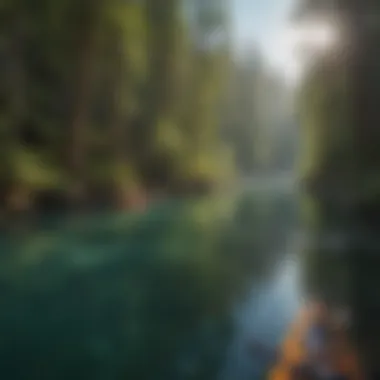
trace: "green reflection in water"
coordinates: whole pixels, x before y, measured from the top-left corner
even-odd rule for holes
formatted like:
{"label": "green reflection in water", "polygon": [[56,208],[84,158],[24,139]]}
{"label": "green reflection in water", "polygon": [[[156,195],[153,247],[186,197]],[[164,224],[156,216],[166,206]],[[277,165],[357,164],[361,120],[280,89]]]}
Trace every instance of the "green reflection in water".
{"label": "green reflection in water", "polygon": [[214,379],[225,360],[225,352],[231,337],[231,307],[255,279],[257,283],[270,275],[275,263],[283,253],[282,247],[287,236],[293,227],[295,204],[288,196],[247,194],[237,198],[209,198],[201,200],[168,202],[153,208],[145,215],[129,215],[113,214],[73,220],[44,221],[45,227],[35,227],[22,234],[2,236],[0,319],[0,363],[5,378],[21,379]]}

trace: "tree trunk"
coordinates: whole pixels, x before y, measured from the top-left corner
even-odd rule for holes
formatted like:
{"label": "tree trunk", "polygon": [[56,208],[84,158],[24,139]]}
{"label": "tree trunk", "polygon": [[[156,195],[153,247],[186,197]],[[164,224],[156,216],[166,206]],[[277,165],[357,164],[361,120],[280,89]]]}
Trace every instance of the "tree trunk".
{"label": "tree trunk", "polygon": [[74,81],[72,118],[69,126],[68,161],[68,173],[71,179],[69,191],[69,199],[73,206],[78,207],[85,197],[86,175],[86,139],[90,121],[91,109],[92,87],[95,61],[96,57],[96,45],[98,14],[98,4],[82,4],[83,8],[82,12],[87,12],[83,22],[83,26],[79,26],[78,45],[78,57],[76,71],[74,77]]}
{"label": "tree trunk", "polygon": [[[127,101],[125,96],[127,84],[126,81],[128,73],[128,63],[124,58],[123,45],[124,41],[121,35],[121,30],[116,30],[114,35],[115,47],[115,61],[113,81],[113,99],[111,119],[111,142],[110,147],[114,165],[118,168],[125,168],[127,160],[126,143],[126,131],[128,120],[128,112],[126,109],[127,105],[123,102]],[[125,209],[125,193],[123,172],[120,179],[118,169],[116,177],[112,178],[114,205],[119,209]]]}
{"label": "tree trunk", "polygon": [[7,202],[11,199],[20,199],[20,193],[28,193],[27,189],[22,190],[23,185],[17,182],[21,179],[15,178],[13,156],[15,148],[22,146],[23,142],[20,141],[22,124],[26,121],[27,115],[27,75],[24,48],[25,40],[24,25],[25,21],[21,14],[15,17],[9,41],[8,50],[8,77],[10,121],[2,139],[3,146],[2,148],[3,162],[5,162],[7,175],[5,180],[8,191],[6,195],[6,205],[11,212],[15,206],[15,212],[19,207],[24,208],[29,206],[27,201],[13,202]]}

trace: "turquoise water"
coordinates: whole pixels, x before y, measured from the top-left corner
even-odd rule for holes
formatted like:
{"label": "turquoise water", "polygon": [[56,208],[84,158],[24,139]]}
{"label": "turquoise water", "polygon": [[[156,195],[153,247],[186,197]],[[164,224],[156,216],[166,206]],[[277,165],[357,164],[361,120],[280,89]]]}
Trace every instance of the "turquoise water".
{"label": "turquoise water", "polygon": [[0,300],[0,367],[5,378],[20,379],[193,379],[245,378],[262,375],[267,367],[247,352],[246,345],[252,337],[274,347],[281,338],[300,300],[297,276],[297,261],[289,241],[296,227],[296,203],[290,194],[247,191],[237,196],[223,196],[187,201],[170,201],[154,206],[146,214],[101,214],[71,219],[58,217],[36,221],[22,231],[4,234],[1,239]]}

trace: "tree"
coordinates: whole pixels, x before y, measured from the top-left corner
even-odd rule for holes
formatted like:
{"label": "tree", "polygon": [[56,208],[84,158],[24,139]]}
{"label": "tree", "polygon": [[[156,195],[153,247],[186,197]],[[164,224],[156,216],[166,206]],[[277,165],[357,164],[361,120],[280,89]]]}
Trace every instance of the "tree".
{"label": "tree", "polygon": [[378,357],[380,352],[378,326],[378,308],[380,304],[378,297],[370,297],[365,296],[377,285],[376,274],[378,266],[378,258],[374,253],[379,247],[378,240],[373,238],[375,229],[380,225],[379,188],[377,179],[373,175],[379,168],[379,151],[380,135],[377,128],[380,118],[380,114],[377,100],[380,88],[377,78],[379,32],[372,21],[379,15],[380,10],[377,3],[372,1],[356,2],[334,2],[334,10],[323,3],[316,11],[310,2],[305,1],[301,14],[305,17],[320,18],[322,22],[334,18],[341,37],[333,51],[327,51],[319,56],[309,73],[301,93],[301,107],[305,165],[304,169],[309,182],[309,192],[316,206],[318,223],[318,233],[334,228],[340,229],[347,244],[343,253],[348,263],[348,273],[350,284],[350,297],[349,302],[353,310],[355,337],[368,371],[378,371]]}
{"label": "tree", "polygon": [[[222,142],[222,117],[220,111],[221,106],[224,100],[224,94],[227,89],[225,79],[229,66],[229,26],[226,18],[227,6],[225,2],[208,0],[209,1],[198,1],[193,4],[193,16],[191,28],[192,34],[192,55],[191,59],[192,69],[189,79],[189,98],[188,109],[185,114],[184,125],[186,140],[186,145],[185,149],[187,157],[185,161],[184,172],[190,179],[197,181],[197,177],[201,182],[209,182],[212,186],[220,176],[229,176],[229,163],[230,155],[227,148]],[[221,170],[222,166],[225,174]]]}
{"label": "tree", "polygon": [[225,92],[224,79],[227,75],[229,55],[228,13],[225,4],[215,1],[187,3],[177,0],[142,1],[100,0],[91,3],[87,0],[61,2],[57,0],[40,0],[32,7],[27,1],[2,2],[0,13],[2,20],[0,52],[4,71],[4,80],[1,85],[1,125],[4,134],[1,167],[1,176],[3,199],[13,198],[12,204],[21,203],[24,208],[31,207],[48,193],[67,199],[75,206],[87,203],[94,197],[115,198],[110,202],[122,205],[129,192],[136,188],[141,194],[153,192],[158,188],[166,193],[189,191],[193,192],[202,187],[207,190],[208,184],[220,183],[225,172],[232,173],[232,163],[227,145],[222,139],[220,109]]}

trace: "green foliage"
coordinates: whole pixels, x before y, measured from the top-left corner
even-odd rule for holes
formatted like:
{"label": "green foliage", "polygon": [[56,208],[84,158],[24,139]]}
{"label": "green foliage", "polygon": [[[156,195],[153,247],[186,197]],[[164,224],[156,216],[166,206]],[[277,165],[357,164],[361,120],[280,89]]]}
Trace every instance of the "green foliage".
{"label": "green foliage", "polygon": [[334,163],[343,169],[344,164],[350,164],[349,155],[352,150],[353,145],[351,136],[352,134],[350,122],[349,99],[348,87],[346,83],[348,75],[340,63],[333,65],[325,58],[319,61],[314,69],[310,72],[300,96],[301,121],[302,125],[301,131],[302,135],[303,149],[304,153],[302,157],[303,168],[301,168],[301,172],[305,173],[310,172],[316,172],[325,167],[334,155],[334,159],[340,161]]}
{"label": "green foliage", "polygon": [[[221,124],[218,113],[228,52],[226,34],[218,46],[200,51],[200,42],[208,40],[209,31],[226,28],[226,9],[216,4],[209,7],[194,3],[195,19],[188,18],[179,0],[137,2],[116,0],[89,2],[85,0],[64,2],[53,0],[41,0],[32,8],[27,1],[1,3],[0,17],[8,22],[0,31],[2,43],[0,47],[7,71],[3,74],[10,79],[0,84],[1,94],[10,100],[1,104],[0,115],[3,145],[11,146],[7,164],[3,163],[2,178],[30,186],[36,194],[50,187],[57,187],[65,194],[74,183],[86,185],[96,182],[123,183],[149,183],[157,161],[163,160],[171,164],[161,165],[157,186],[167,188],[191,181],[222,181],[222,177],[215,168],[224,148],[220,128]],[[198,28],[197,37],[191,33]]]}
{"label": "green foliage", "polygon": [[10,160],[12,164],[13,179],[16,183],[24,185],[32,189],[36,189],[57,188],[63,185],[62,173],[60,173],[58,168],[54,167],[49,161],[46,156],[26,149],[14,149],[10,154]]}

